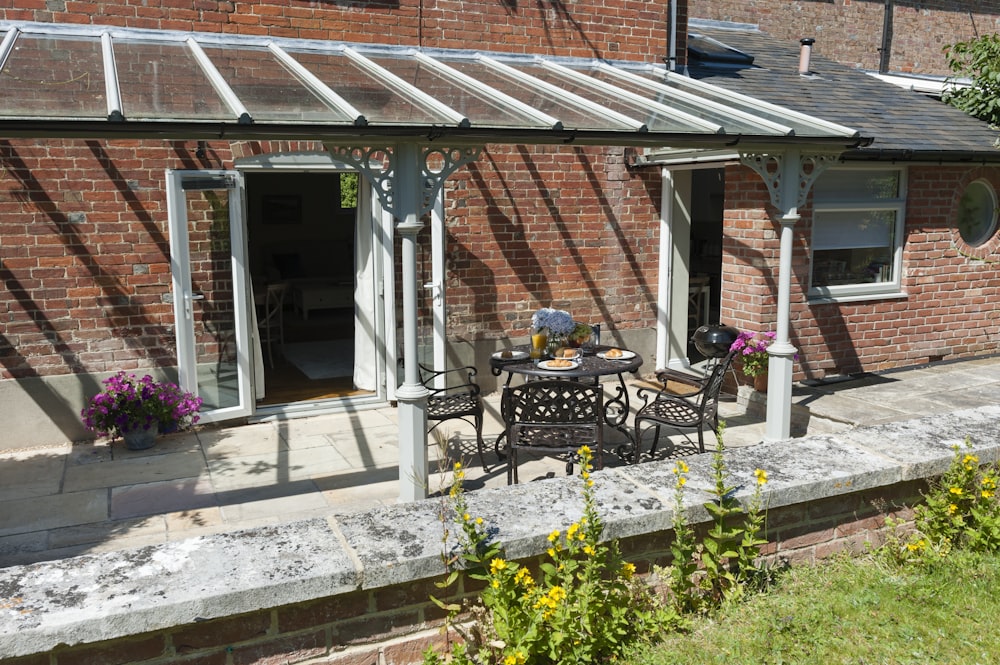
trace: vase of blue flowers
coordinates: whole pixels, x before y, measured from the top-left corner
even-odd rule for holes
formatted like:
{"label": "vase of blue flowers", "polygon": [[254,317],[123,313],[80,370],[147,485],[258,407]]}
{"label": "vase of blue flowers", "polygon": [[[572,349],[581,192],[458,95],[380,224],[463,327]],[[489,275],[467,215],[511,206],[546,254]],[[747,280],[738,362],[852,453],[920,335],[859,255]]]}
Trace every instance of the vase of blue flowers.
{"label": "vase of blue flowers", "polygon": [[568,311],[551,308],[541,308],[532,315],[532,348],[534,352],[536,343],[540,343],[550,356],[555,349],[564,345],[566,336],[574,331],[576,324]]}
{"label": "vase of blue flowers", "polygon": [[148,448],[154,445],[158,433],[185,429],[195,424],[199,420],[198,411],[203,401],[173,383],[155,381],[148,374],[139,379],[136,375],[121,371],[102,382],[106,388],[92,398],[88,406],[81,413],[83,424],[97,435],[123,439],[128,448],[136,450]]}

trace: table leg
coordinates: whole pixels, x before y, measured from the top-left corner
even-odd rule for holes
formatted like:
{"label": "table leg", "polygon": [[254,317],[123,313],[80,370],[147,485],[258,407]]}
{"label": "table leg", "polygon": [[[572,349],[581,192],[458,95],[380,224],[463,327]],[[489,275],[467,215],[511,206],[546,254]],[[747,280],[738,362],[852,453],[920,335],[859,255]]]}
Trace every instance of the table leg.
{"label": "table leg", "polygon": [[614,429],[620,432],[628,439],[628,443],[623,444],[616,449],[619,456],[623,459],[630,457],[633,463],[638,460],[638,445],[634,433],[625,425],[630,412],[630,401],[626,383],[622,374],[617,374],[618,385],[614,387],[615,394],[605,402],[605,422]]}

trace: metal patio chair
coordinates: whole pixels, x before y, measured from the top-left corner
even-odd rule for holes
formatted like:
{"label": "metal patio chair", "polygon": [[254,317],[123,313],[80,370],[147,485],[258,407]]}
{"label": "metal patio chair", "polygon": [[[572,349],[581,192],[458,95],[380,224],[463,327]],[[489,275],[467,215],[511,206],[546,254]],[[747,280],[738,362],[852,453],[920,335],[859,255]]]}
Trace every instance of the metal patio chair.
{"label": "metal patio chair", "polygon": [[[638,462],[641,451],[643,428],[654,428],[654,438],[648,454],[654,454],[658,443],[661,425],[678,429],[697,429],[699,452],[705,452],[703,431],[707,425],[714,433],[718,433],[718,410],[719,396],[726,373],[731,365],[735,353],[731,351],[716,363],[708,375],[702,379],[677,372],[665,371],[656,373],[663,386],[656,393],[640,387],[636,395],[645,403],[638,411],[635,418],[636,447],[633,462]],[[697,390],[681,396],[667,390],[668,381],[682,382]]]}
{"label": "metal patio chair", "polygon": [[[450,420],[461,420],[473,426],[476,433],[477,451],[484,471],[488,471],[484,455],[483,427],[484,419],[484,407],[479,386],[475,379],[478,370],[473,366],[458,367],[444,370],[435,370],[420,363],[419,370],[422,384],[430,391],[427,401],[427,420],[433,423],[428,429],[428,434],[443,422]],[[446,386],[442,388],[436,387],[437,377],[445,376]]]}
{"label": "metal patio chair", "polygon": [[[556,452],[575,454],[581,445],[587,444],[593,447],[596,469],[603,467],[603,429],[605,421],[604,396],[602,386],[561,379],[540,379],[506,389],[503,396],[505,403],[503,410],[506,420],[506,451],[508,484],[518,483],[518,451],[530,449],[547,453]],[[567,472],[572,473],[574,457],[567,464]]]}

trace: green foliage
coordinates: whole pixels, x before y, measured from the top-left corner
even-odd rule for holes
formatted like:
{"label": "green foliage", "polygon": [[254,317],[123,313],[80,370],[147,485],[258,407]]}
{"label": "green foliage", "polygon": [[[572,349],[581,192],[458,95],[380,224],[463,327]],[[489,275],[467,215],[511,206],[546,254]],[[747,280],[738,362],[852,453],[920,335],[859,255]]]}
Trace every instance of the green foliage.
{"label": "green foliage", "polygon": [[357,172],[345,172],[340,174],[340,207],[344,209],[356,208],[358,200],[358,185],[359,181]]}
{"label": "green foliage", "polygon": [[673,468],[677,479],[675,486],[674,542],[671,548],[672,565],[660,571],[666,576],[675,607],[680,612],[706,612],[716,609],[724,602],[742,598],[749,587],[761,588],[767,579],[767,570],[758,561],[760,546],[768,542],[760,536],[764,531],[766,514],[763,508],[762,487],[767,481],[767,473],[759,468],[755,472],[756,487],[746,511],[734,496],[736,487],[728,484],[729,475],[724,463],[722,434],[725,427],[720,426],[717,436],[718,447],[713,456],[714,500],[705,506],[712,518],[712,525],[698,544],[681,507],[688,466],[681,460]]}
{"label": "green foliage", "polygon": [[1000,502],[997,497],[998,474],[996,465],[980,465],[978,457],[971,453],[971,442],[966,439],[966,453],[958,446],[954,447],[955,455],[948,469],[939,480],[935,481],[924,495],[925,503],[915,508],[915,523],[919,534],[906,545],[914,552],[925,548],[944,553],[953,548],[982,552],[1000,552]]}
{"label": "green foliage", "polygon": [[1000,615],[1000,560],[999,556],[958,551],[920,566],[895,567],[868,556],[840,556],[817,565],[797,565],[781,572],[766,593],[754,595],[742,603],[725,605],[710,617],[692,617],[690,630],[667,634],[656,646],[641,645],[624,661],[629,665],[768,664],[822,665],[843,664],[927,665],[932,664],[986,664],[1000,661],[1000,644],[990,618]]}
{"label": "green foliage", "polygon": [[450,625],[462,636],[464,642],[453,644],[449,655],[442,656],[430,649],[423,654],[425,665],[443,663],[496,665],[591,664],[620,658],[626,648],[676,625],[677,616],[660,604],[651,589],[635,575],[635,566],[623,560],[616,540],[606,544],[599,541],[603,530],[594,499],[590,449],[585,446],[579,450],[584,507],[582,517],[563,532],[552,531],[546,556],[534,570],[506,558],[500,547],[490,544],[480,521],[468,515],[461,487],[462,475],[458,469],[450,494],[464,543],[461,555],[447,558],[449,572],[444,586],[457,582],[459,565],[464,565],[470,577],[484,581],[486,585],[477,605],[470,608],[471,625],[454,623],[460,608],[438,602],[452,613]]}
{"label": "green foliage", "polygon": [[995,125],[1000,125],[1000,35],[994,33],[984,35],[978,38],[944,47],[945,57],[950,68],[957,76],[971,78],[972,87],[947,89],[942,97],[944,101],[975,117]]}

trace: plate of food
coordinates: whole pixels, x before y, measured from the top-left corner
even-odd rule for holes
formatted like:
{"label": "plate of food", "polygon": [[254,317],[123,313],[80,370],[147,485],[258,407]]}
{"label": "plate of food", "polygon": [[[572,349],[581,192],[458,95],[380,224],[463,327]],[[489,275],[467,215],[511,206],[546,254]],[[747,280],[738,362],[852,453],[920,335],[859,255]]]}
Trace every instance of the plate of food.
{"label": "plate of food", "polygon": [[529,356],[528,352],[524,351],[505,349],[506,350],[496,352],[491,355],[495,359],[505,361],[517,361],[527,359]]}
{"label": "plate of food", "polygon": [[540,369],[551,370],[559,370],[563,371],[570,370],[580,367],[578,361],[562,358],[556,358],[539,362],[538,366]]}
{"label": "plate of food", "polygon": [[615,348],[612,348],[595,354],[600,358],[607,360],[630,360],[637,355],[633,352],[628,350]]}
{"label": "plate of food", "polygon": [[556,350],[554,354],[555,358],[571,359],[576,359],[582,356],[581,350],[577,348],[564,347]]}

